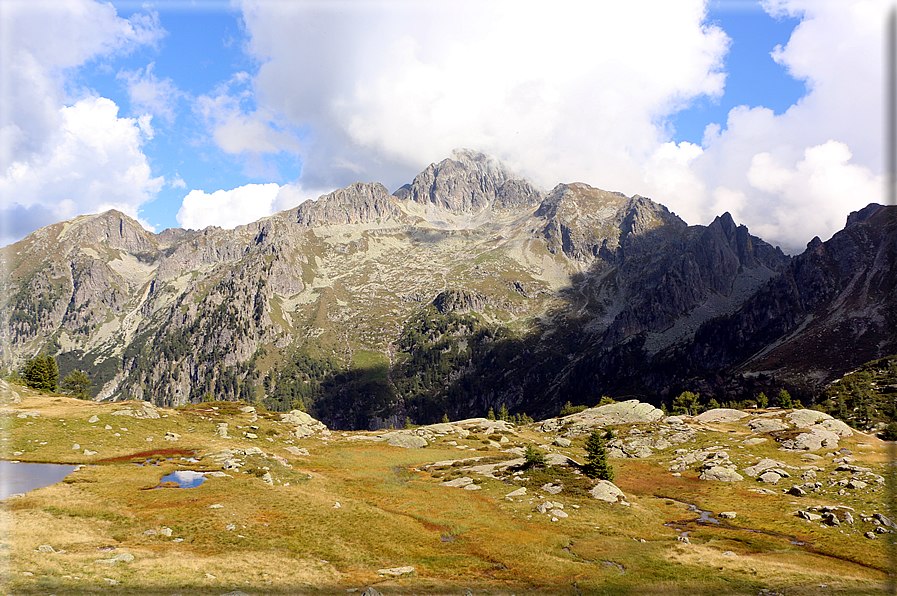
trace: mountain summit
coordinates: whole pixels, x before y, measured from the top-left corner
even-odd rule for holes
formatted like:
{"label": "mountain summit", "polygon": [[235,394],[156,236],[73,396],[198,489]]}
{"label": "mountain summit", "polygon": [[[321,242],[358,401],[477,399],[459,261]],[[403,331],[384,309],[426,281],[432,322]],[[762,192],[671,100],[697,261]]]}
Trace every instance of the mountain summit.
{"label": "mountain summit", "polygon": [[89,372],[99,399],[137,398],[171,406],[204,399],[245,399],[279,411],[303,406],[334,428],[362,428],[480,413],[504,404],[514,412],[553,414],[562,402],[594,403],[603,395],[634,395],[658,404],[686,386],[702,390],[704,395],[736,400],[760,388],[785,385],[808,398],[825,383],[866,360],[893,352],[894,290],[894,208],[871,206],[850,216],[847,227],[825,243],[815,239],[804,254],[791,259],[724,214],[707,226],[690,226],[657,202],[572,182],[543,191],[486,155],[464,149],[429,167],[391,196],[381,183],[358,183],[237,229],[169,230],[154,235],[118,211],[79,217],[41,229],[0,252],[5,272],[2,308],[10,333],[0,356],[9,368],[42,351],[57,357],[61,376],[76,368]]}

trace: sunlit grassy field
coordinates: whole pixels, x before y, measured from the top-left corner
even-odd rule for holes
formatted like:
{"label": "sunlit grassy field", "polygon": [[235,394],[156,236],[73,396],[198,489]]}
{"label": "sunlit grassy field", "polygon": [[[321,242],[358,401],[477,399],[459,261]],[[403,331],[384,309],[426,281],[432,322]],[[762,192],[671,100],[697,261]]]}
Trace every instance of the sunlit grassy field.
{"label": "sunlit grassy field", "polygon": [[[479,464],[518,457],[503,450],[533,443],[583,461],[583,437],[566,448],[549,447],[550,438],[532,425],[500,432],[434,437],[424,449],[406,449],[359,437],[376,433],[323,433],[297,440],[275,414],[241,411],[236,404],[215,403],[174,410],[159,409],[158,420],[111,415],[134,403],[100,404],[37,394],[15,387],[24,401],[1,407],[3,458],[31,462],[86,464],[61,482],[2,502],[3,589],[10,594],[221,594],[238,589],[248,594],[342,594],[372,586],[384,594],[556,594],[876,594],[887,590],[887,534],[869,540],[858,525],[831,528],[798,519],[795,510],[814,504],[846,504],[859,513],[885,512],[885,491],[853,491],[849,496],[757,494],[753,480],[737,483],[701,481],[692,470],[675,477],[667,470],[672,454],[661,452],[644,459],[614,459],[615,483],[625,492],[629,506],[595,500],[588,492],[591,481],[565,466],[497,471],[492,478],[463,470],[467,463],[431,467],[432,463],[480,456]],[[853,451],[858,464],[884,469],[884,445],[873,437],[858,435],[841,442]],[[731,451],[740,466],[766,456],[800,466],[799,454],[778,452],[774,441]],[[162,477],[178,469],[225,473],[208,477],[197,488],[158,488]],[[724,425],[700,432],[692,443],[676,447],[690,449],[744,438]],[[710,512],[737,511],[737,518],[699,526],[687,503]],[[240,469],[223,469],[221,450],[255,448],[262,452],[243,456]],[[537,512],[535,507],[547,500],[563,504],[567,518]],[[441,486],[440,482],[470,476],[480,490]],[[548,482],[565,485],[556,496],[540,488]],[[124,552],[135,556],[131,562],[103,562]],[[380,571],[408,566],[412,571],[395,577]],[[220,422],[228,422],[229,439],[215,434]],[[526,486],[526,495],[507,498],[508,492]],[[309,455],[293,455],[287,447],[307,448]],[[56,552],[38,552],[40,545],[51,545]],[[676,540],[685,532],[689,543]]]}

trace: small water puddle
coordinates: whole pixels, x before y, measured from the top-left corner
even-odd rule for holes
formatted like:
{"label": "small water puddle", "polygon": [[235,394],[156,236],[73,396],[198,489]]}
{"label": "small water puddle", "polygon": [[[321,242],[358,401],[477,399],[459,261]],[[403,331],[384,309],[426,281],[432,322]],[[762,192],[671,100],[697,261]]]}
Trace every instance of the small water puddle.
{"label": "small water puddle", "polygon": [[[200,486],[204,481],[205,473],[201,472],[186,470],[179,470],[163,477],[160,481],[160,486],[154,488],[194,488]],[[171,486],[172,483],[177,484],[176,487]]]}
{"label": "small water puddle", "polygon": [[46,487],[61,481],[77,467],[72,465],[30,463],[22,463],[0,460],[0,499],[7,499],[11,494],[25,493],[38,488]]}

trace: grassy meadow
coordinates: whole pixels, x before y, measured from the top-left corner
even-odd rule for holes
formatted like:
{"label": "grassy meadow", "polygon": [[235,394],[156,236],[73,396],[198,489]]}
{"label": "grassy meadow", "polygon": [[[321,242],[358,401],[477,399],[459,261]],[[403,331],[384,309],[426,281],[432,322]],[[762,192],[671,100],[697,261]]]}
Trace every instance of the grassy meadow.
{"label": "grassy meadow", "polygon": [[[296,440],[275,413],[241,411],[238,404],[219,402],[159,411],[157,420],[112,414],[136,403],[93,403],[12,387],[22,400],[15,404],[7,391],[0,414],[3,459],[83,465],[63,482],[0,502],[2,589],[9,594],[224,594],[238,589],[250,595],[362,593],[368,585],[385,594],[676,594],[876,594],[887,590],[888,533],[869,540],[859,514],[886,513],[886,492],[881,485],[839,496],[834,488],[796,498],[773,486],[776,494],[759,494],[754,479],[731,483],[700,480],[693,469],[674,477],[668,470],[672,448],[641,459],[613,459],[616,481],[630,505],[606,503],[590,497],[591,481],[566,466],[498,470],[491,478],[463,469],[519,457],[504,450],[533,444],[583,462],[583,436],[564,448],[550,445],[554,435],[538,432],[538,424],[496,432],[434,437],[424,449],[393,448],[370,432],[327,432]],[[676,448],[727,445],[739,469],[767,456],[800,467],[800,454],[779,451],[774,441],[739,448],[747,433],[741,425],[703,425],[693,441]],[[859,464],[883,474],[887,461],[884,442],[858,433],[841,441]],[[853,507],[858,523],[834,528],[798,519],[797,508],[837,504]],[[160,478],[177,470],[216,472],[195,488],[160,487]],[[699,525],[689,504],[708,512],[737,511],[737,518]],[[238,469],[223,469],[225,449],[251,449]],[[536,506],[548,500],[563,504],[567,518],[537,512]],[[442,481],[471,477],[478,490],[441,486]],[[820,462],[819,478],[839,477],[830,457]],[[542,486],[562,483],[564,491],[550,495]],[[382,571],[408,566],[412,572],[394,576]],[[133,561],[107,562],[121,553],[133,555]],[[524,496],[505,497],[522,486],[528,488]],[[215,433],[226,422],[230,439]],[[431,464],[478,457],[476,462]],[[41,545],[50,545],[55,552],[39,552]]]}

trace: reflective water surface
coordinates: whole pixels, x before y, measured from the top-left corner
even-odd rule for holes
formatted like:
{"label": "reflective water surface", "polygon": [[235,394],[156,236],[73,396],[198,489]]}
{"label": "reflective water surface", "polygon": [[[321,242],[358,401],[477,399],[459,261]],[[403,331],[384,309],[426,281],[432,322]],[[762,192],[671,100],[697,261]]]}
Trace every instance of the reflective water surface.
{"label": "reflective water surface", "polygon": [[26,463],[17,463],[0,460],[0,499],[5,499],[12,494],[28,492],[37,488],[45,487],[61,481],[77,467],[73,465]]}
{"label": "reflective water surface", "polygon": [[163,477],[160,481],[160,485],[169,482],[174,482],[178,484],[178,488],[194,488],[200,486],[204,480],[204,474],[205,473],[187,470],[180,470]]}

